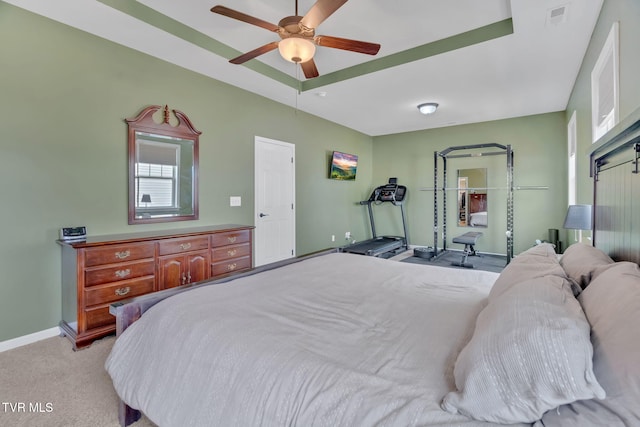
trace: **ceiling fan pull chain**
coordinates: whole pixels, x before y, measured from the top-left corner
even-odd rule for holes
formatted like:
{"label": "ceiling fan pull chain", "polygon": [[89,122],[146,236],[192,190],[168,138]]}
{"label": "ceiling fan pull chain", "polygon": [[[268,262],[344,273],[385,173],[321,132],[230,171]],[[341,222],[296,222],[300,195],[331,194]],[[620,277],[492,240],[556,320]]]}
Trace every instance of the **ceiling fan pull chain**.
{"label": "ceiling fan pull chain", "polygon": [[296,72],[296,75],[297,87],[295,91],[295,113],[297,116],[298,110],[298,102],[299,96],[301,93],[301,83],[299,73],[300,73],[300,69],[297,64],[294,64]]}

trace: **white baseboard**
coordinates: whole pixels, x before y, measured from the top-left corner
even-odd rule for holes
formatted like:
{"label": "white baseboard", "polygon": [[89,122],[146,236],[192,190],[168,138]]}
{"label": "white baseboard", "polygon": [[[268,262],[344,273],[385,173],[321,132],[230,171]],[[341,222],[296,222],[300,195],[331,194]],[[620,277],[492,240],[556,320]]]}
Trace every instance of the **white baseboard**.
{"label": "white baseboard", "polygon": [[61,331],[57,325],[56,327],[19,337],[1,342],[0,343],[0,353],[9,350],[26,345],[45,339],[60,335]]}

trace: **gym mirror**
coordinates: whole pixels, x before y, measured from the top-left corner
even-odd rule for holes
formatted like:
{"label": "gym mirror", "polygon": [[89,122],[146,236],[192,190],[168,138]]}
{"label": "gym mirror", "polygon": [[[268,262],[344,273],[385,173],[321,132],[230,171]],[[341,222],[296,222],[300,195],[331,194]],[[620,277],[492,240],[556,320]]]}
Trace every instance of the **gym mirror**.
{"label": "gym mirror", "polygon": [[[176,126],[170,123],[171,116],[167,106],[150,106],[141,111],[136,118],[125,119],[128,125],[129,191],[128,224],[164,222],[198,219],[198,148],[200,131],[196,130],[186,115],[178,110],[171,110],[177,120]],[[156,121],[154,115],[162,116],[160,122]]]}
{"label": "gym mirror", "polygon": [[487,194],[487,168],[476,168],[474,169],[458,169],[458,202],[458,226],[465,227],[486,227],[488,223]]}

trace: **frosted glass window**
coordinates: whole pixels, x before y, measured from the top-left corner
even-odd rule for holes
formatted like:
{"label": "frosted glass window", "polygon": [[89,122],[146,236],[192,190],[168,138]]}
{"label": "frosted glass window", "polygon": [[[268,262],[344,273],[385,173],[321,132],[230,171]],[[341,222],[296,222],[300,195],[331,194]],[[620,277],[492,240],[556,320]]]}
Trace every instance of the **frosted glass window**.
{"label": "frosted glass window", "polygon": [[576,199],[577,187],[576,174],[577,165],[576,158],[577,136],[577,124],[576,113],[574,110],[568,125],[568,205],[576,205]]}
{"label": "frosted glass window", "polygon": [[619,117],[619,108],[618,104],[619,90],[619,73],[618,69],[619,59],[619,22],[614,22],[602,49],[599,57],[592,71],[591,79],[592,93],[592,125],[593,143],[601,137],[618,123]]}

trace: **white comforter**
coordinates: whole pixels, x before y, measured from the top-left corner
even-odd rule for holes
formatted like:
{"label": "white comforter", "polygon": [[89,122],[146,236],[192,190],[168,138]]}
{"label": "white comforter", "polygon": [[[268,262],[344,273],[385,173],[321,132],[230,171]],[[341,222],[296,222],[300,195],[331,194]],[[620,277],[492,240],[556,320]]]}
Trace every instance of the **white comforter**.
{"label": "white comforter", "polygon": [[488,224],[488,216],[486,211],[482,211],[484,212],[478,212],[470,214],[470,225],[473,226],[487,226]]}
{"label": "white comforter", "polygon": [[485,297],[498,274],[488,272],[461,270],[402,263],[359,255],[336,253],[310,259],[281,268],[218,285],[201,287],[175,296],[157,304],[118,338],[106,366],[118,394],[128,405],[139,409],[159,426],[361,426],[488,425],[444,412],[439,405],[444,395],[454,389],[452,371],[456,356],[472,334],[476,315],[485,304]]}

